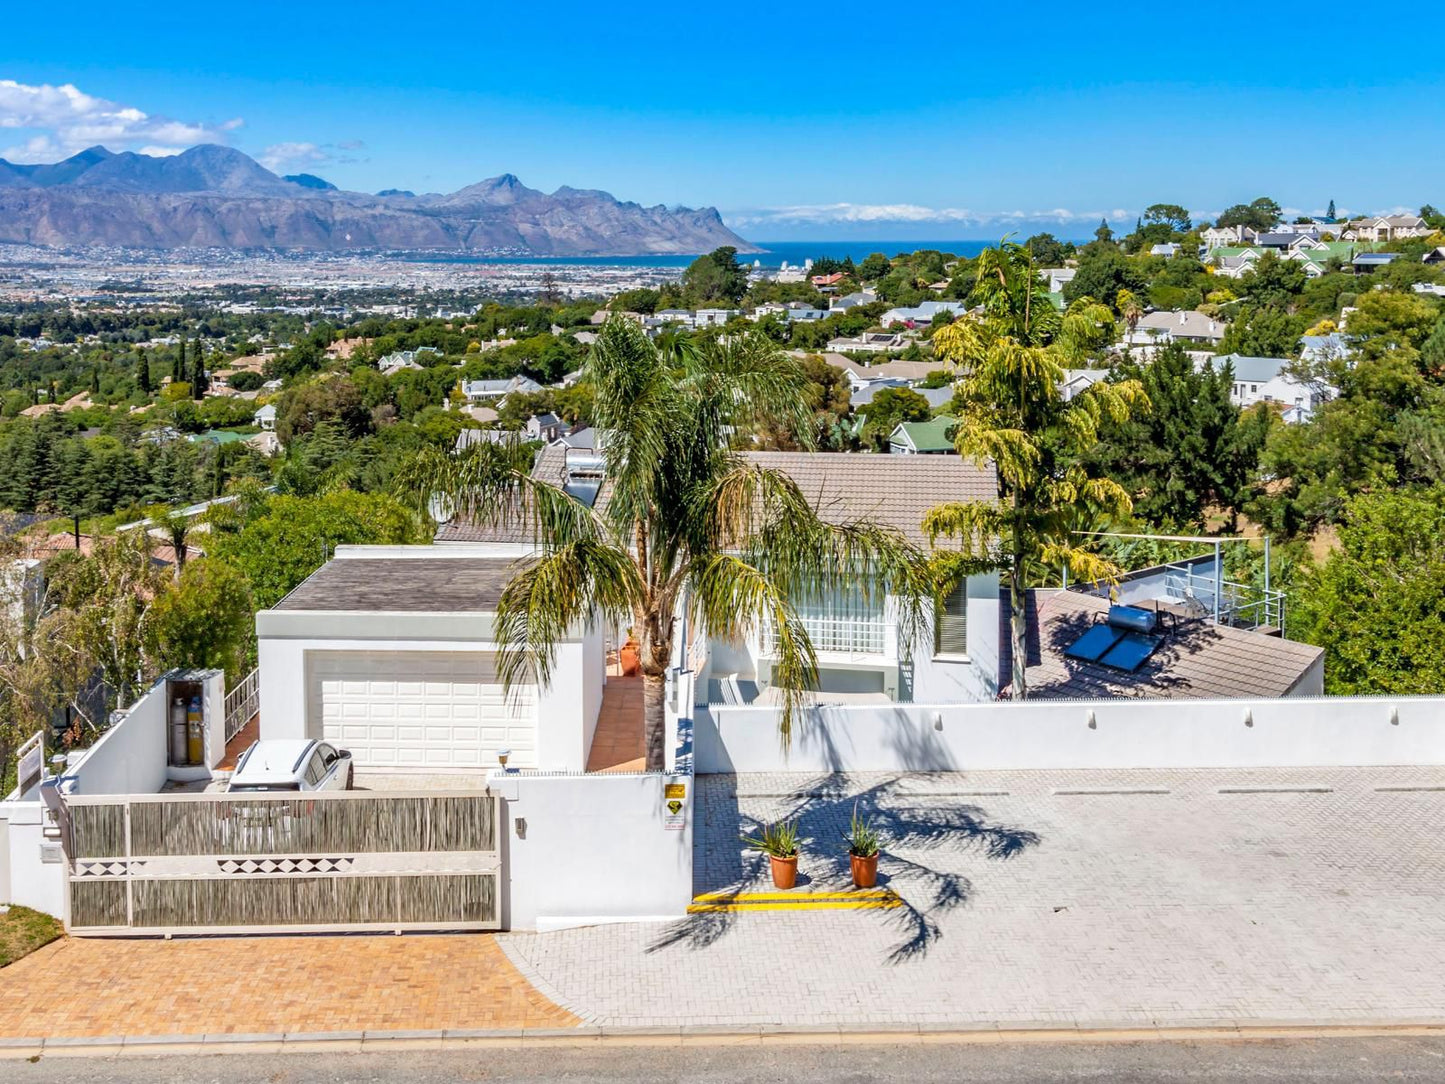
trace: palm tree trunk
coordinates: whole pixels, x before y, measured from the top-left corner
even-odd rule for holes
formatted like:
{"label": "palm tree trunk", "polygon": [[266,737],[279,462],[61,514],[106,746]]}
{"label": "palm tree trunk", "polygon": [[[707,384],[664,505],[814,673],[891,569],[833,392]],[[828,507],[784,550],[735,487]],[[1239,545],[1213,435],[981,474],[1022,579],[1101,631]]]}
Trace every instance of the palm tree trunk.
{"label": "palm tree trunk", "polygon": [[666,766],[665,749],[666,725],[665,694],[665,674],[653,674],[643,671],[643,719],[646,759],[645,769],[650,772],[663,772]]}

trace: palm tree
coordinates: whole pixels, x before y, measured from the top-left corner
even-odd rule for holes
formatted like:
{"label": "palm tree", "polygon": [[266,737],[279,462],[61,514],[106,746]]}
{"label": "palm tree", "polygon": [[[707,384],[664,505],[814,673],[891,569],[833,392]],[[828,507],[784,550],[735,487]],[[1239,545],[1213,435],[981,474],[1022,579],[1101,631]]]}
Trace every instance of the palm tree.
{"label": "palm tree", "polygon": [[980,275],[973,299],[985,309],[981,321],[959,321],[934,335],[935,353],[954,364],[961,375],[954,401],[963,407],[954,442],[959,453],[981,464],[994,463],[1000,492],[997,501],[944,503],[930,510],[923,525],[932,540],[944,536],[959,539],[964,555],[990,554],[1008,574],[1011,608],[1012,696],[1026,699],[1026,585],[1031,566],[1066,567],[1076,579],[1093,582],[1117,578],[1118,568],[1076,542],[1076,529],[1095,517],[1126,514],[1132,506],[1127,491],[1110,479],[1089,475],[1080,455],[1096,443],[1099,424],[1106,418],[1119,422],[1149,404],[1138,381],[1098,382],[1066,402],[1062,393],[1065,367],[1113,338],[1113,320],[1107,308],[1082,298],[1061,315],[1052,307],[1027,249],[1007,243],[980,256]]}
{"label": "palm tree", "polygon": [[555,484],[535,477],[503,446],[481,443],[457,455],[433,448],[418,454],[397,476],[395,491],[419,509],[438,498],[459,514],[483,523],[526,522],[539,552],[509,581],[497,613],[498,669],[505,687],[550,680],[556,645],[572,626],[605,615],[629,621],[640,642],[647,770],[664,768],[664,689],[679,611],[714,636],[739,639],[761,624],[770,626],[777,657],[772,679],[783,695],[780,736],[786,748],[794,718],[817,679],[816,657],[797,604],[847,586],[874,598],[890,593],[903,600],[904,637],[913,638],[931,605],[932,589],[923,555],[896,532],[866,521],[827,523],[792,480],[729,447],[765,425],[790,424],[795,433],[809,433],[806,381],[800,365],[759,334],[659,350],[637,325],[615,316],[600,331],[583,374],[596,392],[592,422],[604,438],[606,498],[597,509],[581,503]]}

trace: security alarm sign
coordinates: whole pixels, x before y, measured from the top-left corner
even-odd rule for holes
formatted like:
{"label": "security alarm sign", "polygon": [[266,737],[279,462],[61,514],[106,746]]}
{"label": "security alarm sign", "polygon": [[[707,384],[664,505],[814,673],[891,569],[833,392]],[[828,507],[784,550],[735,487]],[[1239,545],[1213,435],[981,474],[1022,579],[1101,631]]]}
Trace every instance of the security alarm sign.
{"label": "security alarm sign", "polygon": [[664,828],[668,830],[682,830],[685,825],[686,795],[686,783],[679,781],[664,783]]}

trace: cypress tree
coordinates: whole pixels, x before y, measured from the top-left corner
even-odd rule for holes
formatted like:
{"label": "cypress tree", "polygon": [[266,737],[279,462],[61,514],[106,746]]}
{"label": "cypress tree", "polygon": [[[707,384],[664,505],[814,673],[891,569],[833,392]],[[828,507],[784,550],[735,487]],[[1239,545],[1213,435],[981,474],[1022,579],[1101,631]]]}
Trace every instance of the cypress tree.
{"label": "cypress tree", "polygon": [[1328,205],[1326,216],[1326,222],[1333,223],[1336,221],[1336,207],[1335,202],[1332,198]]}
{"label": "cypress tree", "polygon": [[183,382],[186,378],[186,340],[182,337],[178,343],[177,352],[173,363],[172,380],[176,383]]}
{"label": "cypress tree", "polygon": [[195,348],[192,352],[192,365],[191,386],[193,398],[199,400],[203,399],[206,389],[205,363],[203,355],[198,341]]}
{"label": "cypress tree", "polygon": [[147,355],[143,350],[139,354],[135,369],[135,376],[138,387],[144,394],[149,395],[152,389],[150,369]]}
{"label": "cypress tree", "polygon": [[99,394],[100,390],[99,373],[99,365],[91,367],[90,376],[90,391],[92,395]]}

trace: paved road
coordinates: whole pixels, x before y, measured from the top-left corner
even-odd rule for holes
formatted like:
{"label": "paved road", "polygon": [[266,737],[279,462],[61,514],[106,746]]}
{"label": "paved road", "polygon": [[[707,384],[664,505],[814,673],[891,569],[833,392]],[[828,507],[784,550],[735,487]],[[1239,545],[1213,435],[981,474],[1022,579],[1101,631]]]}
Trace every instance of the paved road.
{"label": "paved road", "polygon": [[886,836],[879,873],[909,904],[899,910],[695,915],[676,924],[608,926],[502,938],[502,949],[545,994],[586,1021],[605,1025],[716,1024],[858,1025],[911,1023],[1113,1027],[1445,1022],[1445,863],[1440,860],[1439,825],[1445,821],[1445,768],[1031,772],[829,777],[781,776],[703,777],[697,795],[695,883],[698,891],[757,886],[766,874],[763,862],[740,851],[738,833],[779,817],[796,817],[806,838],[799,879],[820,888],[847,884],[842,834],[856,799]]}
{"label": "paved road", "polygon": [[35,1064],[0,1062],[0,1076],[17,1084],[247,1084],[313,1084],[364,1081],[380,1084],[447,1084],[464,1081],[611,1083],[638,1081],[702,1084],[861,1084],[872,1081],[905,1084],[962,1081],[1020,1084],[1043,1081],[1135,1082],[1258,1081],[1353,1082],[1378,1079],[1436,1081],[1445,1073],[1445,1038],[1391,1038],[1308,1040],[1070,1044],[1050,1042],[1009,1045],[814,1046],[775,1045],[675,1047],[571,1046],[524,1051],[459,1049],[397,1053],[174,1056],[161,1058],[125,1057],[107,1059],[45,1058]]}

